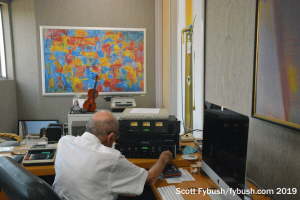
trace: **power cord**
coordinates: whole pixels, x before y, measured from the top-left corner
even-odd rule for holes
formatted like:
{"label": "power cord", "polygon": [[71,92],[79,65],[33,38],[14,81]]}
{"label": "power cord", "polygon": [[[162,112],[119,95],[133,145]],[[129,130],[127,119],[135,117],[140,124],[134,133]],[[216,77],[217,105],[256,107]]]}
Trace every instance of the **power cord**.
{"label": "power cord", "polygon": [[[247,177],[245,178],[248,180],[258,188],[261,190],[263,190],[263,188],[258,185],[255,181]],[[270,200],[275,200],[272,196],[263,194],[255,194],[253,195],[265,196],[270,198]],[[254,190],[255,192],[259,190]]]}
{"label": "power cord", "polygon": [[252,196],[246,194],[244,195],[252,200],[254,200],[252,197]]}
{"label": "power cord", "polygon": [[[200,132],[204,130],[198,129],[192,129],[185,126],[184,125],[182,122],[180,122],[185,129],[185,133],[180,135],[181,136],[187,135],[187,134],[195,131],[196,132]],[[186,129],[190,130],[187,132]]]}
{"label": "power cord", "polygon": [[[255,195],[269,197],[270,199],[271,200],[275,200],[272,196],[264,194],[253,194]],[[259,190],[254,190],[256,192]]]}

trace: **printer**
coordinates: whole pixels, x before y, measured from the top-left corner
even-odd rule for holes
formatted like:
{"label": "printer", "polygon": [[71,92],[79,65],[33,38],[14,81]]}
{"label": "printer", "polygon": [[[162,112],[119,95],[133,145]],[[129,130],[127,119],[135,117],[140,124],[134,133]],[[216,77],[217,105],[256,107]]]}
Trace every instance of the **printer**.
{"label": "printer", "polygon": [[136,108],[136,103],[133,97],[120,97],[116,98],[111,98],[111,111],[114,112],[122,112],[126,109],[124,108]]}

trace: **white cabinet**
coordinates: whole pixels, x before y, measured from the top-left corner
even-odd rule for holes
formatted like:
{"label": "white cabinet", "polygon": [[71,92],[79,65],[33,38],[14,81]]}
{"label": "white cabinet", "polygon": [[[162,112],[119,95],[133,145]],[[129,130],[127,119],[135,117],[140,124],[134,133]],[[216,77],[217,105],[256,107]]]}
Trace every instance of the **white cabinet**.
{"label": "white cabinet", "polygon": [[[92,116],[95,113],[81,114],[70,114],[70,110],[68,114],[68,135],[72,135],[72,122],[75,121],[89,121],[89,120]],[[121,116],[122,112],[112,112],[112,113],[118,120]],[[104,111],[111,112],[110,110],[104,109],[96,109],[96,111]]]}

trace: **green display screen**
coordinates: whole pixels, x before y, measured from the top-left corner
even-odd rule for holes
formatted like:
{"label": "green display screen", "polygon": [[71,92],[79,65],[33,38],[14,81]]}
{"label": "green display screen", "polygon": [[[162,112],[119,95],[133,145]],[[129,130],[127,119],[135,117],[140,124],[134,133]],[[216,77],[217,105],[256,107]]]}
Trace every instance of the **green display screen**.
{"label": "green display screen", "polygon": [[43,152],[40,154],[50,154],[50,152]]}
{"label": "green display screen", "polygon": [[142,147],[142,149],[148,149],[148,147]]}
{"label": "green display screen", "polygon": [[143,131],[148,132],[151,130],[149,129],[143,129]]}

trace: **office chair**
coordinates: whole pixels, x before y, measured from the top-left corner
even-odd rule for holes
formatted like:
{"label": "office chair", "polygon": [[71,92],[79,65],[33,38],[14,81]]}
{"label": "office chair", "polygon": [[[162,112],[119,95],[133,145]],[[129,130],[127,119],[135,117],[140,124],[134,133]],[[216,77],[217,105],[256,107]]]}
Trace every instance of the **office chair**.
{"label": "office chair", "polygon": [[16,161],[9,157],[0,157],[0,188],[2,189],[9,199],[18,200],[60,200],[59,196],[55,193],[49,185],[41,179],[27,170],[23,167]]}

